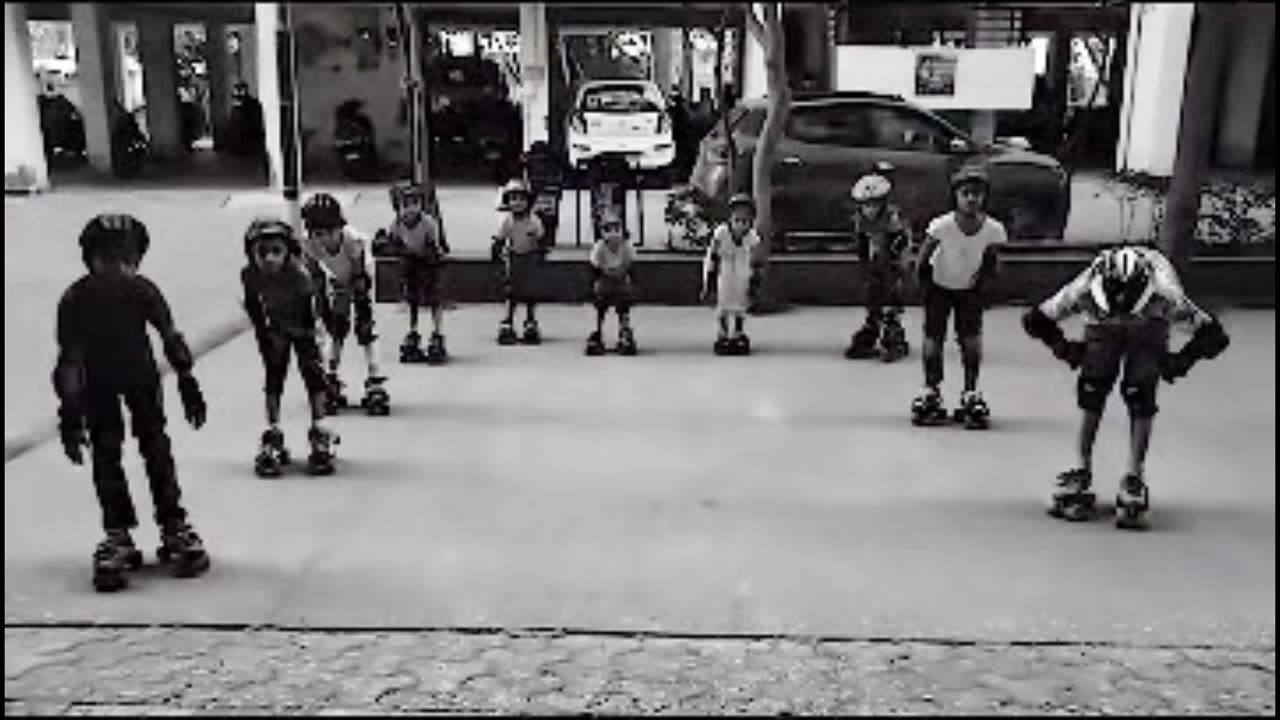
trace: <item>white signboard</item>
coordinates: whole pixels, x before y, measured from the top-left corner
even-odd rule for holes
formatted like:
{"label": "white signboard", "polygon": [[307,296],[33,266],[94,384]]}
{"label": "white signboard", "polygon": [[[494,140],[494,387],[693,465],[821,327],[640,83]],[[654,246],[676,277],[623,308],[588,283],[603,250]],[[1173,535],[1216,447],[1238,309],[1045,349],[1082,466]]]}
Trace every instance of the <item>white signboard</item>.
{"label": "white signboard", "polygon": [[1035,75],[1035,54],[1032,47],[971,48],[919,47],[849,45],[836,47],[835,88],[841,91],[870,91],[901,95],[905,99],[926,108],[952,110],[1025,110],[1031,107]]}

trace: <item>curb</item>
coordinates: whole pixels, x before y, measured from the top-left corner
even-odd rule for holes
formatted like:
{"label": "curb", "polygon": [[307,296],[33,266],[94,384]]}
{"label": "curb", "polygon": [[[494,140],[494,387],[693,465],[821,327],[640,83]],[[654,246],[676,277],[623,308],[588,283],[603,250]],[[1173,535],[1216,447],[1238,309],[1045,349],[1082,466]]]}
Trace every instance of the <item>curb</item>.
{"label": "curb", "polygon": [[[57,419],[47,417],[34,427],[5,439],[4,460],[5,464],[54,438],[57,434]],[[218,324],[212,329],[195,339],[191,344],[191,351],[196,361],[208,353],[229,342],[249,328],[249,321],[241,315]],[[166,360],[161,359],[161,378],[167,376],[172,371]]]}

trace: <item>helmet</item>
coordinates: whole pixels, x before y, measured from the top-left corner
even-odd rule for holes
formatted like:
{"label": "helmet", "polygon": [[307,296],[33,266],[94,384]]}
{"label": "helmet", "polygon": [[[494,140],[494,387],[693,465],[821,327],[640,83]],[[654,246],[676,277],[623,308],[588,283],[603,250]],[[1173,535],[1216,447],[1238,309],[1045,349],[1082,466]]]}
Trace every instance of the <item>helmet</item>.
{"label": "helmet", "polygon": [[255,262],[255,250],[258,244],[267,239],[280,239],[284,241],[289,254],[294,257],[301,255],[301,248],[293,228],[289,223],[274,217],[262,217],[252,221],[244,236],[244,247],[246,256],[251,262]]}
{"label": "helmet", "polygon": [[990,183],[990,179],[986,169],[981,166],[972,164],[963,166],[951,177],[951,186],[953,190],[962,184],[970,182],[979,182],[985,187],[989,187]]}
{"label": "helmet", "polygon": [[1132,246],[1104,250],[1094,262],[1094,277],[1090,286],[1091,295],[1104,314],[1111,315],[1137,312],[1145,305],[1152,293],[1151,277],[1152,271],[1150,263],[1140,250]]}
{"label": "helmet", "polygon": [[86,224],[78,238],[83,260],[87,267],[92,257],[130,261],[139,264],[149,248],[150,239],[146,226],[133,216],[125,214],[99,214]]}
{"label": "helmet", "polygon": [[517,178],[509,181],[503,186],[500,195],[500,209],[507,209],[510,198],[514,195],[523,195],[528,200],[532,200],[532,192],[528,184],[522,179]]}
{"label": "helmet", "polygon": [[850,194],[853,201],[860,203],[884,199],[888,196],[892,188],[891,182],[881,174],[868,174],[859,178],[852,188]]}
{"label": "helmet", "polygon": [[734,195],[728,200],[727,207],[731,211],[736,207],[748,207],[754,214],[756,211],[756,205],[754,199],[749,195],[745,193],[739,193]]}
{"label": "helmet", "polygon": [[428,194],[426,188],[420,184],[409,182],[402,182],[392,187],[390,191],[390,196],[393,208],[397,212],[399,212],[405,200],[411,197],[416,197],[425,209]]}
{"label": "helmet", "polygon": [[306,230],[320,230],[341,228],[346,224],[339,203],[333,196],[326,193],[317,193],[307,200],[301,212]]}
{"label": "helmet", "polygon": [[622,216],[621,210],[612,204],[609,204],[599,211],[598,218],[598,223],[601,228],[606,224],[613,223],[620,225],[625,230],[625,222]]}

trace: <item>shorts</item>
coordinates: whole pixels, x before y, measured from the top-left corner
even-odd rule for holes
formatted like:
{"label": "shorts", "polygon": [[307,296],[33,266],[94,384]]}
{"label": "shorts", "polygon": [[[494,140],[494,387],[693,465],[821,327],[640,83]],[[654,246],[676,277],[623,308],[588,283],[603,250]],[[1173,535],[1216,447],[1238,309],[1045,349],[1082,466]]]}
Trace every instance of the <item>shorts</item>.
{"label": "shorts", "polygon": [[1084,333],[1085,353],[1079,376],[1109,393],[1122,372],[1126,385],[1159,386],[1161,362],[1169,347],[1169,324],[1163,321],[1146,321],[1132,324],[1095,324],[1087,326]]}
{"label": "shorts", "polygon": [[444,284],[444,266],[439,263],[434,263],[419,257],[405,256],[404,263],[403,295],[405,302],[419,306],[442,306],[446,301]]}
{"label": "shorts", "polygon": [[507,299],[522,302],[539,302],[546,294],[543,289],[544,277],[543,261],[541,255],[537,253],[513,254],[507,258],[505,285]]}
{"label": "shorts", "polygon": [[622,311],[629,310],[634,301],[632,284],[627,277],[617,277],[603,276],[593,281],[593,295],[595,307],[602,309],[612,307]]}
{"label": "shorts", "polygon": [[291,350],[296,354],[298,368],[310,396],[325,391],[325,380],[320,351],[315,335],[310,333],[288,334],[269,332],[260,335],[258,339],[259,349],[263,362],[266,376],[264,390],[267,394],[278,395],[283,392]]}
{"label": "shorts", "polygon": [[923,299],[924,311],[924,336],[935,341],[945,340],[949,315],[954,311],[955,316],[954,325],[957,337],[962,339],[981,336],[984,305],[980,294],[975,290],[954,290],[933,285],[926,289]]}

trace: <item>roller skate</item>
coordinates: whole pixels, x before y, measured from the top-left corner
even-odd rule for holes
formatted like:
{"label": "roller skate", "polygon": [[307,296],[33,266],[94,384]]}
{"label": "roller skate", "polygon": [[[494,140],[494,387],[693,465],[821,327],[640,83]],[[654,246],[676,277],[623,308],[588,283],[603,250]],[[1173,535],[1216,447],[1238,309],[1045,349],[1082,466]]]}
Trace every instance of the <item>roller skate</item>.
{"label": "roller skate", "polygon": [[334,461],[335,457],[332,447],[340,442],[338,436],[330,431],[319,426],[313,426],[309,432],[308,438],[312,449],[308,458],[308,472],[313,475],[328,475],[334,472]]}
{"label": "roller skate", "polygon": [[282,431],[277,428],[270,428],[263,432],[259,451],[255,460],[255,471],[260,477],[269,478],[279,477],[282,473],[284,466],[289,464],[290,458],[284,443],[284,437]]}
{"label": "roller skate", "polygon": [[869,320],[851,336],[850,344],[843,353],[847,359],[866,359],[876,356],[876,343],[879,332],[879,328]]}
{"label": "roller skate", "polygon": [[200,537],[187,522],[181,521],[168,524],[161,529],[161,544],[157,551],[157,557],[162,564],[171,565],[174,575],[181,578],[195,577],[207,571],[210,565],[210,560]]}
{"label": "roller skate", "polygon": [[750,355],[751,350],[750,339],[745,333],[741,333],[730,339],[730,354],[738,356],[745,356]]}
{"label": "roller skate", "polygon": [[506,346],[517,344],[518,340],[511,320],[505,320],[500,324],[497,340],[498,344]]}
{"label": "roller skate", "polygon": [[426,362],[433,365],[437,365],[445,363],[448,358],[443,335],[437,332],[432,334],[427,349],[425,358]]}
{"label": "roller skate", "polygon": [[349,405],[349,401],[344,392],[345,386],[339,377],[336,372],[331,372],[326,375],[326,393],[325,398],[326,410],[326,414],[331,415],[337,414],[339,410],[346,409]]}
{"label": "roller skate", "polygon": [[420,346],[421,338],[420,334],[416,331],[411,331],[405,337],[400,347],[400,363],[410,363],[421,362],[424,358],[422,350]]}
{"label": "roller skate", "polygon": [[904,329],[895,316],[890,316],[885,322],[880,340],[880,360],[887,363],[894,362],[909,355],[909,346]]}
{"label": "roller skate", "polygon": [[927,386],[913,401],[911,409],[913,424],[919,426],[932,426],[941,424],[947,421],[948,417],[940,391],[936,386]]}
{"label": "roller skate", "polygon": [[1122,529],[1141,530],[1148,528],[1146,513],[1149,508],[1149,495],[1148,490],[1141,476],[1128,473],[1122,480],[1120,489],[1115,500],[1115,526]]}
{"label": "roller skate", "polygon": [[107,530],[106,536],[97,546],[93,554],[93,572],[92,583],[98,592],[113,592],[124,588],[128,585],[127,571],[139,569],[142,563],[142,553],[136,548],[128,530]]}
{"label": "roller skate", "polygon": [[593,331],[586,342],[585,353],[588,356],[600,356],[605,354],[605,347],[602,340],[600,331]]}
{"label": "roller skate", "polygon": [[619,331],[619,335],[616,348],[619,354],[625,356],[632,356],[636,355],[638,351],[633,332],[630,327],[622,327]]}
{"label": "roller skate", "polygon": [[1091,490],[1091,472],[1082,468],[1075,468],[1059,474],[1048,511],[1051,516],[1075,522],[1091,519],[1095,510],[1096,496]]}
{"label": "roller skate", "polygon": [[541,344],[541,337],[539,327],[536,320],[527,319],[524,324],[523,333],[521,338],[521,342],[528,345],[537,345]]}
{"label": "roller skate", "polygon": [[713,349],[716,355],[720,356],[724,356],[732,354],[732,342],[727,334],[721,333],[716,339],[713,345]]}
{"label": "roller skate", "polygon": [[372,376],[365,381],[364,394],[360,404],[369,416],[385,416],[389,414],[389,395],[384,387],[386,377]]}
{"label": "roller skate", "polygon": [[989,408],[978,391],[967,391],[962,394],[959,407],[956,408],[953,414],[953,419],[958,422],[963,422],[966,429],[987,429],[989,422]]}

